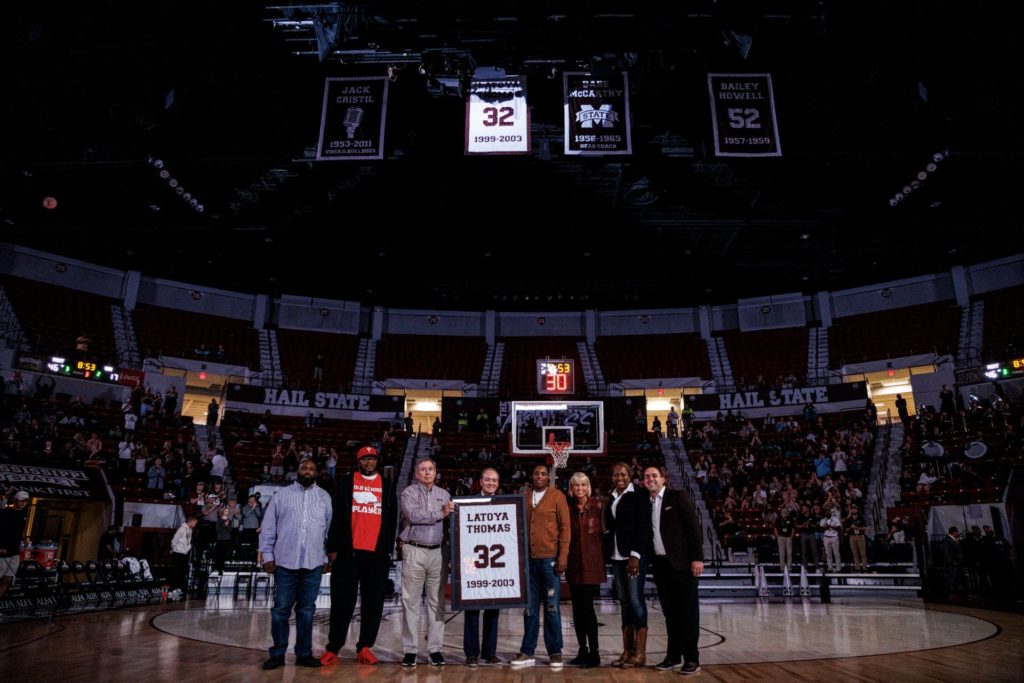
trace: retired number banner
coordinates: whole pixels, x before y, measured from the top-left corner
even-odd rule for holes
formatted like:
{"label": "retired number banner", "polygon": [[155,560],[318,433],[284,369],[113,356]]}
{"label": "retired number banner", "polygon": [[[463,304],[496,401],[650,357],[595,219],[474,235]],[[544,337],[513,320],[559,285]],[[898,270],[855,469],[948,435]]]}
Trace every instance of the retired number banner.
{"label": "retired number banner", "polygon": [[708,74],[708,85],[711,102],[716,157],[770,157],[782,155],[778,132],[771,78],[770,74]]}
{"label": "retired number banner", "polygon": [[595,77],[585,73],[565,73],[563,77],[564,95],[565,155],[619,155],[632,153],[630,123],[628,75],[625,71],[606,78]]}
{"label": "retired number banner", "polygon": [[505,78],[473,80],[470,85],[467,103],[465,154],[525,154],[530,152],[530,117],[526,99],[525,77],[513,76]]}
{"label": "retired number banner", "polygon": [[387,103],[388,81],[386,77],[367,77],[363,78],[326,78],[325,83],[321,125],[316,160],[350,160],[383,159],[384,129]]}
{"label": "retired number banner", "polygon": [[451,516],[452,562],[452,610],[525,607],[527,603],[527,546],[525,524],[525,505],[523,496],[505,495],[490,497],[455,499],[455,511]]}

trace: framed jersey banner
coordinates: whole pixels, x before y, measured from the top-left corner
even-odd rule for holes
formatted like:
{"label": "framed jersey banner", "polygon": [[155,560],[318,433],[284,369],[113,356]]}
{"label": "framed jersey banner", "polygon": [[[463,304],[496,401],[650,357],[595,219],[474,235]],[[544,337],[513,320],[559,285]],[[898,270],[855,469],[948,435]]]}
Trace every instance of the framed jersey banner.
{"label": "framed jersey banner", "polygon": [[384,131],[387,104],[388,82],[387,77],[365,77],[361,78],[326,78],[319,139],[316,160],[350,160],[383,159]]}
{"label": "framed jersey banner", "polygon": [[531,151],[530,130],[530,115],[526,100],[526,77],[512,76],[507,78],[484,79],[473,79],[470,84],[467,102],[465,154],[527,154]]}
{"label": "framed jersey banner", "polygon": [[563,77],[565,133],[565,155],[620,155],[632,153],[630,123],[628,75],[625,71],[606,78],[592,76],[586,73],[565,73]]}
{"label": "framed jersey banner", "polygon": [[451,598],[453,610],[526,607],[527,602],[527,550],[524,497],[516,495],[454,499],[456,511],[450,516],[452,547],[452,587]]}
{"label": "framed jersey banner", "polygon": [[771,78],[770,74],[708,74],[708,86],[710,95],[716,157],[774,157],[782,155],[778,132]]}

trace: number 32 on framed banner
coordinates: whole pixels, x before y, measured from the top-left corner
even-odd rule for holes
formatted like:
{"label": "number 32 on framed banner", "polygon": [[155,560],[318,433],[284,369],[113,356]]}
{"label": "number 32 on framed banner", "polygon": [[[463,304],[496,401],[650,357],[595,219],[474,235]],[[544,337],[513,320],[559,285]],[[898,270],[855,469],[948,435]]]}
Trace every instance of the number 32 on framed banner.
{"label": "number 32 on framed banner", "polygon": [[467,101],[465,154],[530,154],[530,118],[526,98],[525,77],[513,76],[504,78],[476,79],[471,82]]}
{"label": "number 32 on framed banner", "polygon": [[456,507],[451,517],[452,561],[452,610],[526,607],[527,602],[525,507],[523,496],[510,496],[455,499]]}

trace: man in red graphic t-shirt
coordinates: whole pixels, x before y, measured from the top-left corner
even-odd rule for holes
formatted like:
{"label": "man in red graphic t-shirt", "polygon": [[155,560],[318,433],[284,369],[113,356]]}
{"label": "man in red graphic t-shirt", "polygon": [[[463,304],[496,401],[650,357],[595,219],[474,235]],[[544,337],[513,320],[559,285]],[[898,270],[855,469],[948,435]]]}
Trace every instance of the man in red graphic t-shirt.
{"label": "man in red graphic t-shirt", "polygon": [[330,625],[327,646],[321,661],[325,666],[336,662],[338,653],[344,644],[356,603],[357,586],[361,595],[361,621],[359,638],[356,644],[356,662],[366,664],[379,663],[371,649],[375,643],[383,613],[384,593],[397,523],[397,501],[394,483],[377,472],[378,454],[375,448],[367,446],[357,452],[358,469],[337,479],[333,498],[334,510],[326,547],[329,559],[332,564]]}

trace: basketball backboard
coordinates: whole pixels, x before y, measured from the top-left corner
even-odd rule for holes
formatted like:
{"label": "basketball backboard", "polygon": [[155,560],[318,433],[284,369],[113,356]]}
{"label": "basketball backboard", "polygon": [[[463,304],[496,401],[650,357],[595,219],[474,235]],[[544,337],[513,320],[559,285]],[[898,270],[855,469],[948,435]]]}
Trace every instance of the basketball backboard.
{"label": "basketball backboard", "polygon": [[557,441],[570,441],[573,454],[593,455],[605,453],[605,441],[603,403],[599,401],[513,401],[511,415],[512,453],[522,455],[549,455],[544,442],[553,436]]}

